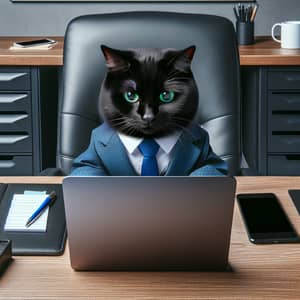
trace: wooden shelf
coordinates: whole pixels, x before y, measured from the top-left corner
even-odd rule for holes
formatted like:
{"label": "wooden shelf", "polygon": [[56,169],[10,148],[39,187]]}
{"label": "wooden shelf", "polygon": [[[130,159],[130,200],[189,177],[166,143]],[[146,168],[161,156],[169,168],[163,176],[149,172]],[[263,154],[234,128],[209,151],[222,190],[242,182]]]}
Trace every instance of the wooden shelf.
{"label": "wooden shelf", "polygon": [[[5,66],[63,66],[63,47],[64,37],[48,37],[57,40],[58,42],[51,50],[9,50],[9,47],[16,41],[35,39],[38,37],[0,37],[0,65]],[[281,49],[279,44],[275,42],[269,37],[257,37],[255,45],[244,46],[240,46],[240,62],[242,66],[264,66],[271,65],[269,66],[283,65],[287,66],[296,65],[300,65],[300,49],[291,50],[289,49]]]}

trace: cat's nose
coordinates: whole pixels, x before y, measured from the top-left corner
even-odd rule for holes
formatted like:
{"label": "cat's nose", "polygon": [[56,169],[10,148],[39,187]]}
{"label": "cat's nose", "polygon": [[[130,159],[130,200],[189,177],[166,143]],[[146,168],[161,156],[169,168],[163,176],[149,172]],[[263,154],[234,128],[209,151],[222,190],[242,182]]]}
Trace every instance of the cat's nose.
{"label": "cat's nose", "polygon": [[142,116],[142,120],[147,122],[148,123],[152,122],[155,118],[155,116],[151,108],[147,107],[143,115]]}
{"label": "cat's nose", "polygon": [[149,114],[147,113],[148,114],[144,114],[142,118],[144,121],[149,122],[153,121],[155,117],[154,117],[153,113]]}

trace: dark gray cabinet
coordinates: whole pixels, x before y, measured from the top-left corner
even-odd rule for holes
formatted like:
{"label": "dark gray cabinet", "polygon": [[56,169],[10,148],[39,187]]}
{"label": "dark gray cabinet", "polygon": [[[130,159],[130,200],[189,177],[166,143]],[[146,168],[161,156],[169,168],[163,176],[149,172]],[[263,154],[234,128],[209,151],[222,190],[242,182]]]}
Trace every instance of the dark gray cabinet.
{"label": "dark gray cabinet", "polygon": [[261,175],[300,175],[300,67],[289,68],[285,67],[269,67],[249,68],[251,67],[242,69],[243,95],[242,112],[243,134],[243,145],[246,159],[251,167],[257,169]]}
{"label": "dark gray cabinet", "polygon": [[[15,175],[37,175],[44,168],[50,166],[54,159],[55,154],[57,97],[57,69],[53,68],[25,67],[0,67],[0,176]],[[42,90],[43,85],[46,90]]]}

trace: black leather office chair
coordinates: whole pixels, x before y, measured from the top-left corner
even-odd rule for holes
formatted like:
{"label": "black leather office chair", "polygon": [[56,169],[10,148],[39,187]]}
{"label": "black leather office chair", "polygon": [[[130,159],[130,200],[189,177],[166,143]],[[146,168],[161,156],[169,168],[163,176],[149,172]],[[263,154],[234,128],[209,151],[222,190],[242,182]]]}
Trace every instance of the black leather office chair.
{"label": "black leather office chair", "polygon": [[91,130],[102,122],[99,116],[98,96],[100,87],[106,70],[104,59],[100,47],[101,43],[118,49],[134,48],[171,48],[182,49],[191,45],[196,45],[197,49],[192,63],[192,68],[199,90],[199,97],[200,103],[196,119],[209,133],[212,147],[217,154],[228,162],[231,175],[239,174],[240,166],[241,151],[240,124],[240,95],[239,58],[233,25],[230,21],[222,17],[197,14],[187,14],[164,12],[127,12],[122,13],[90,15],[78,17],[71,21],[67,28],[64,47],[64,67],[62,93],[60,101],[58,133],[57,160],[57,167],[61,168],[67,175],[70,171],[73,159],[86,149],[89,143]]}

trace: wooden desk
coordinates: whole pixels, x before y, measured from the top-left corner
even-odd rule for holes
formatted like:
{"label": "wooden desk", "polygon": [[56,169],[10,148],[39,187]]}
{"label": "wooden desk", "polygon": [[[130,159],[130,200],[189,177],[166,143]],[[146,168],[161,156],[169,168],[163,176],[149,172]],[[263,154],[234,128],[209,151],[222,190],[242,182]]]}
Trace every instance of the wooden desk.
{"label": "wooden desk", "polygon": [[[47,66],[63,66],[63,37],[49,37],[59,42],[51,50],[9,50],[9,47],[16,41],[35,39],[38,37],[0,37],[0,65],[6,65]],[[240,62],[242,66],[253,66],[276,65],[300,65],[300,50],[295,50],[281,49],[279,44],[275,42],[269,37],[257,37],[255,45],[245,46],[240,46]]]}
{"label": "wooden desk", "polygon": [[[0,279],[0,299],[121,299],[232,299],[300,299],[300,244],[262,245],[254,245],[249,242],[237,206],[234,215],[230,254],[230,263],[234,272],[93,272],[75,272],[70,268],[68,248],[63,256],[53,257],[15,257],[12,263]],[[300,218],[288,195],[287,189],[300,188],[300,177],[238,177],[237,193],[254,192],[275,192],[284,206],[295,228],[300,232]],[[61,182],[61,178],[18,177],[14,178],[0,177],[0,182],[50,182],[54,183]]]}
{"label": "wooden desk", "polygon": [[64,37],[50,37],[58,42],[54,47],[48,50],[9,50],[12,44],[17,41],[32,40],[44,37],[0,37],[0,65],[5,66],[63,66],[63,45]]}
{"label": "wooden desk", "polygon": [[246,46],[239,46],[240,54],[240,62],[241,66],[287,66],[300,65],[300,49],[282,49],[279,43],[274,42],[270,37],[257,37],[255,44]]}

